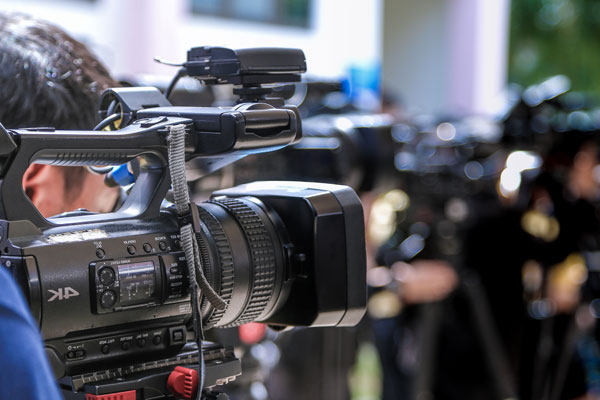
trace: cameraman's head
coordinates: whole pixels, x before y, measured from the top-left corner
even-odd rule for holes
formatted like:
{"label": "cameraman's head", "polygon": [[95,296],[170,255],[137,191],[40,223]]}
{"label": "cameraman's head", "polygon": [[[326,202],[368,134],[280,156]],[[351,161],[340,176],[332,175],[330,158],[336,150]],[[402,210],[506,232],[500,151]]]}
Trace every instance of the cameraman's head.
{"label": "cameraman's head", "polygon": [[[91,130],[97,121],[97,105],[99,97],[103,90],[117,85],[99,61],[89,52],[85,46],[54,25],[20,14],[10,14],[0,13],[0,122],[8,128],[50,126],[59,129],[74,129]],[[23,188],[43,215],[49,216],[78,208],[85,208],[91,211],[107,212],[112,209],[118,196],[118,190],[103,185],[103,177],[89,173],[82,167],[62,167],[34,164],[29,167],[23,178]]]}

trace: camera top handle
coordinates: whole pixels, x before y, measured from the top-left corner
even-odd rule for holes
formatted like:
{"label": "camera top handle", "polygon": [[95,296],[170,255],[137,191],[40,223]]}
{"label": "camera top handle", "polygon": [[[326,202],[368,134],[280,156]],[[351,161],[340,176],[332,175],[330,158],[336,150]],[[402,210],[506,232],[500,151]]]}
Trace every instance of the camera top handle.
{"label": "camera top handle", "polygon": [[[242,104],[231,109],[184,107],[144,110],[158,115],[137,119],[124,128],[116,131],[63,131],[47,128],[8,130],[0,126],[0,161],[2,165],[0,173],[0,218],[10,221],[29,220],[40,229],[86,222],[116,220],[134,217],[151,218],[158,216],[161,204],[170,186],[167,162],[167,145],[168,125],[184,124],[188,132],[186,142],[186,159],[200,157],[204,161],[206,172],[211,172],[248,154],[278,149],[299,139],[301,132],[296,112],[286,109],[271,109],[254,110],[250,109],[261,104]],[[133,188],[121,209],[113,213],[75,216],[45,219],[38,211],[24,192],[22,186],[23,175],[30,164],[34,162],[65,166],[102,165],[114,165],[129,162],[140,155],[140,173]],[[172,114],[186,115],[183,118]]]}
{"label": "camera top handle", "polygon": [[[265,48],[234,50],[217,47],[195,47],[188,52],[188,60],[176,78],[185,75],[192,76],[207,84],[231,83],[238,86],[241,101],[234,107],[175,107],[155,88],[121,88],[109,89],[103,93],[100,103],[100,116],[120,129],[112,131],[62,131],[51,128],[40,128],[7,130],[0,124],[0,219],[11,221],[28,220],[40,229],[83,223],[125,219],[133,217],[153,218],[159,215],[161,203],[170,187],[167,144],[169,126],[184,124],[186,129],[186,160],[199,158],[205,173],[210,173],[249,154],[275,150],[300,140],[302,133],[299,113],[295,107],[285,105],[271,87],[262,87],[263,84],[298,81],[306,68],[304,53],[298,49]],[[24,192],[22,186],[23,175],[30,164],[35,162],[62,166],[115,165],[131,161],[139,156],[139,177],[120,210],[108,214],[74,213],[64,216],[47,219],[42,216]],[[275,97],[267,97],[271,93],[275,93]]]}
{"label": "camera top handle", "polygon": [[[132,190],[131,197],[117,213],[106,215],[86,216],[86,221],[112,219],[139,214],[155,213],[163,200],[154,197],[164,196],[169,186],[168,178],[164,172],[166,165],[166,157],[161,149],[165,140],[158,133],[159,127],[143,128],[133,125],[114,132],[78,131],[56,131],[52,129],[41,129],[0,130],[3,161],[0,185],[0,218],[10,221],[29,220],[36,226],[42,229],[57,225],[82,222],[81,219],[47,220],[42,216],[24,192],[22,186],[23,175],[32,162],[66,166],[100,165],[121,164],[142,155],[147,162],[147,168],[140,175],[137,187]],[[14,145],[13,150],[9,151],[11,141]]]}

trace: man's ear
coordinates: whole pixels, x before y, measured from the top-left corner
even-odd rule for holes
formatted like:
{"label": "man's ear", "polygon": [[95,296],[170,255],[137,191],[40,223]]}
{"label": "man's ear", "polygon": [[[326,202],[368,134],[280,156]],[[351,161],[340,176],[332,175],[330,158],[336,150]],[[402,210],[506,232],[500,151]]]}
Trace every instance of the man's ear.
{"label": "man's ear", "polygon": [[41,214],[45,217],[49,217],[63,212],[65,207],[65,190],[64,173],[60,168],[53,166],[41,164],[32,164],[25,172],[22,183],[24,191]]}
{"label": "man's ear", "polygon": [[41,164],[31,164],[26,171],[23,176],[22,185],[24,191],[30,199],[33,197],[33,192],[36,185],[36,177],[40,175],[45,165]]}

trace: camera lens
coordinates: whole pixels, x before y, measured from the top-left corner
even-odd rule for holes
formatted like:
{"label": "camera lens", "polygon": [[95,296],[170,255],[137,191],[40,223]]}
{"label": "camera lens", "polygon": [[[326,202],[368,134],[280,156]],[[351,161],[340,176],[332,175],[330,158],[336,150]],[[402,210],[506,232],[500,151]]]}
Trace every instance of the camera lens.
{"label": "camera lens", "polygon": [[287,296],[283,283],[286,278],[286,259],[284,247],[288,240],[287,232],[278,216],[258,199],[250,197],[234,198],[221,197],[199,205],[199,214],[204,225],[202,233],[197,235],[204,271],[210,283],[226,302],[228,306],[223,310],[216,310],[209,306],[206,301],[202,305],[203,320],[206,327],[227,327],[240,325],[248,322],[264,320],[274,313]]}

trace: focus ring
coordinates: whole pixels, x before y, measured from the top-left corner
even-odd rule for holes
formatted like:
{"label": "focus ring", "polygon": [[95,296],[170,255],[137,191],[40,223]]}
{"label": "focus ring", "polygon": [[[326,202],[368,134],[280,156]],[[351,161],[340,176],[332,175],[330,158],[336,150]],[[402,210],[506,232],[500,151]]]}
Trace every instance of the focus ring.
{"label": "focus ring", "polygon": [[[227,307],[222,310],[215,309],[211,316],[203,323],[207,329],[212,327],[218,323],[225,313],[231,299],[233,293],[234,281],[234,269],[232,251],[228,240],[220,224],[217,219],[204,209],[198,206],[198,209],[200,218],[207,228],[215,244],[218,254],[220,264],[221,276],[221,283],[220,288],[215,288],[223,300],[227,303]],[[205,265],[205,270],[208,269],[208,265]]]}
{"label": "focus ring", "polygon": [[272,297],[276,278],[276,260],[271,236],[263,221],[255,211],[239,199],[229,198],[224,198],[209,201],[220,205],[232,214],[241,226],[248,243],[252,261],[250,297],[244,310],[233,323],[223,326],[225,327],[236,326],[256,320],[262,313]]}

